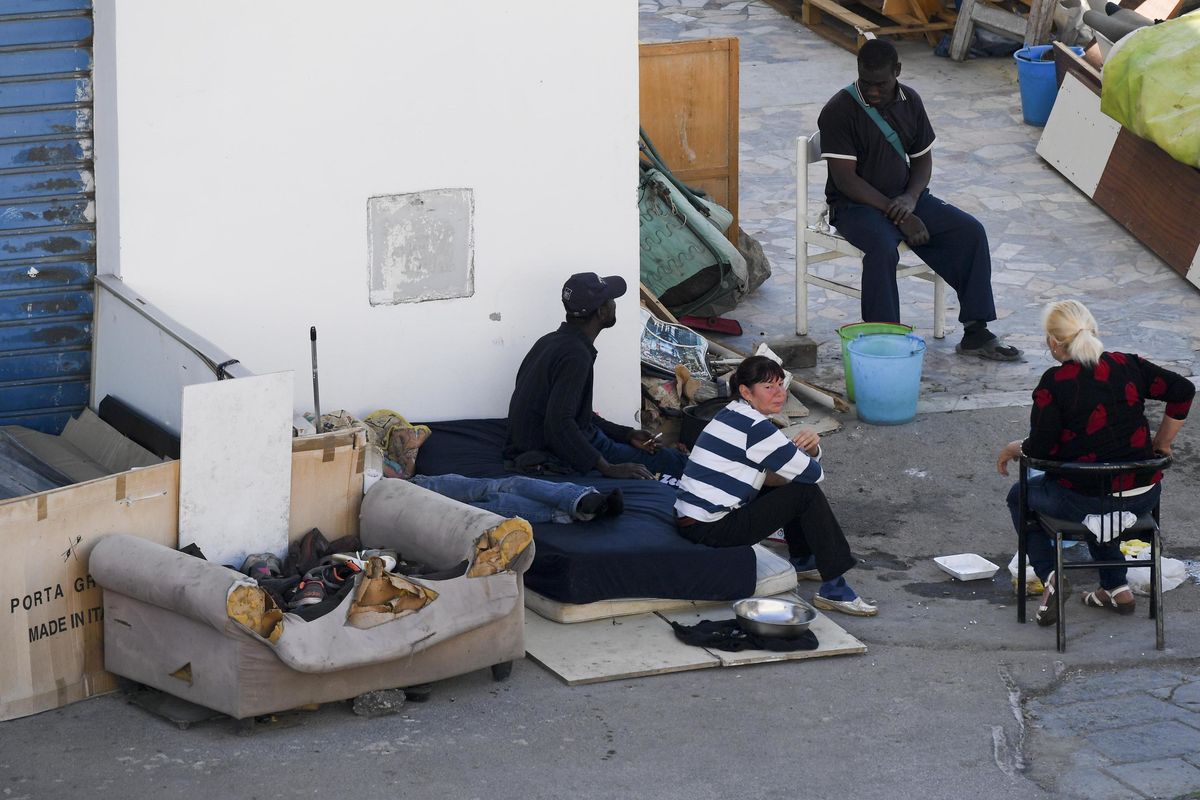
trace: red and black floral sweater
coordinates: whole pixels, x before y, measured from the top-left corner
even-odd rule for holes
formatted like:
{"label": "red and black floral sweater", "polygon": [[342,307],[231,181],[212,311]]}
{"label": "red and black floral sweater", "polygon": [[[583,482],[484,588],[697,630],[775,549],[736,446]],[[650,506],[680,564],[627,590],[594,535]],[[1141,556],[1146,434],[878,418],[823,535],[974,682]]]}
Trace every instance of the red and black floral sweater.
{"label": "red and black floral sweater", "polygon": [[[1186,419],[1196,389],[1188,379],[1154,364],[1135,354],[1104,352],[1093,367],[1088,368],[1075,361],[1068,361],[1045,372],[1033,394],[1030,435],[1023,443],[1023,453],[1029,457],[1068,462],[1127,461],[1153,458],[1152,440],[1144,406],[1147,399],[1165,402],[1167,416],[1180,420]],[[1162,472],[1140,474],[1131,472],[1114,477],[1110,491],[1122,491],[1159,482]],[[1067,479],[1058,479],[1061,485],[1088,494],[1100,493],[1100,487],[1073,486]]]}

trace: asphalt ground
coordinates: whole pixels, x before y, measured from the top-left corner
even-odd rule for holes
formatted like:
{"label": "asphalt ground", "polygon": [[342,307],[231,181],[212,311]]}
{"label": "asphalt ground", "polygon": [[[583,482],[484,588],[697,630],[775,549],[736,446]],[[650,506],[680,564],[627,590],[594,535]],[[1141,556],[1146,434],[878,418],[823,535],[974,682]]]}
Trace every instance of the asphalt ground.
{"label": "asphalt ground", "polygon": [[[247,733],[226,717],[180,729],[113,694],[0,725],[0,788],[5,799],[85,796],[210,798],[235,797],[603,798],[715,798],[840,797],[865,799],[1177,796],[1199,788],[1186,772],[1149,775],[1175,794],[1140,792],[1100,771],[1122,770],[1120,724],[1157,724],[1153,692],[1198,680],[1200,588],[1191,580],[1166,594],[1166,651],[1154,651],[1153,623],[1140,612],[1131,618],[1085,608],[1073,598],[1068,610],[1069,650],[1056,653],[1053,629],[1019,624],[1006,570],[990,581],[956,582],[933,564],[933,556],[973,551],[1005,566],[1016,546],[1003,501],[1010,482],[994,473],[998,445],[1018,436],[1027,424],[1024,408],[926,414],[903,426],[875,427],[853,421],[824,440],[828,495],[862,563],[849,576],[863,594],[880,602],[878,618],[835,618],[869,647],[865,655],[689,672],[569,688],[530,660],[519,662],[507,682],[495,683],[485,670],[434,684],[426,703],[405,703],[399,714],[365,720],[343,702],[262,721]],[[1191,527],[1200,512],[1192,431],[1185,428],[1177,441],[1178,464],[1168,473],[1162,518],[1170,556],[1192,559],[1199,553]],[[1169,725],[1129,739],[1132,754],[1146,760],[1146,747],[1200,752],[1200,704],[1187,705],[1181,692]],[[1143,688],[1110,708],[1096,700]],[[1088,573],[1076,573],[1075,586],[1088,586]]]}

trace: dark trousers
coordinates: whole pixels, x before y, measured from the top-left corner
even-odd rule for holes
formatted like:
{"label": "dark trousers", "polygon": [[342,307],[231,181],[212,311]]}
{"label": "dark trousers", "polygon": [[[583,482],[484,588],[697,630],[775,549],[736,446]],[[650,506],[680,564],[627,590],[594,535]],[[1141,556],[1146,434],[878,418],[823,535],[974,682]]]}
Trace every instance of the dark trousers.
{"label": "dark trousers", "polygon": [[[914,211],[929,231],[930,239],[927,244],[911,249],[956,291],[960,307],[959,322],[988,321],[997,319],[990,280],[991,264],[987,236],[982,224],[972,216],[924,191],[918,200]],[[900,231],[881,211],[865,205],[849,204],[835,208],[832,221],[840,234],[856,247],[864,251],[861,306],[862,320],[869,322],[900,322],[900,308],[896,274],[899,257],[897,247],[904,238]]]}
{"label": "dark trousers", "polygon": [[[1061,486],[1054,480],[1048,480],[1045,474],[1030,475],[1028,482],[1028,505],[1031,512],[1036,511],[1058,519],[1080,522],[1088,515],[1127,511],[1139,516],[1153,510],[1160,496],[1162,486],[1157,484],[1148,492],[1125,499],[1084,495]],[[1044,583],[1055,566],[1055,543],[1048,535],[1039,531],[1027,535],[1027,556],[1036,574]],[[1120,539],[1102,543],[1090,535],[1086,541],[1093,561],[1121,560]],[[1100,586],[1106,590],[1113,589],[1126,583],[1127,569],[1122,567],[1098,568]],[[1015,483],[1010,490],[1007,501],[1015,530],[1019,533],[1019,483]]]}
{"label": "dark trousers", "polygon": [[681,535],[694,542],[715,547],[727,547],[751,545],[761,541],[783,527],[790,558],[804,560],[814,555],[817,568],[823,580],[832,580],[842,575],[856,564],[847,541],[822,490],[815,484],[790,483],[783,486],[764,488],[758,497],[745,506],[730,512],[716,522],[699,522],[680,528]]}

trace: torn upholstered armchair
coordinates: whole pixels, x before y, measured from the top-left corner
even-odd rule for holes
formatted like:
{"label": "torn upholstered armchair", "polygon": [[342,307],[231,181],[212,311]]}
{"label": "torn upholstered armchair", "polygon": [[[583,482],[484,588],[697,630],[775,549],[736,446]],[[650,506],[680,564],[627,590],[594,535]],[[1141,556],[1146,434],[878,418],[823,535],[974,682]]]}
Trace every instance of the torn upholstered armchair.
{"label": "torn upholstered armchair", "polygon": [[524,657],[522,575],[533,559],[532,532],[524,520],[502,518],[399,480],[381,480],[363,497],[359,535],[365,547],[396,549],[404,558],[444,570],[467,561],[465,574],[439,581],[377,572],[380,564],[356,577],[357,584],[334,610],[309,622],[279,608],[251,578],[227,568],[130,535],[112,535],[95,544],[90,557],[90,572],[104,591],[105,669],[239,719],[353,696],[372,690],[411,686],[490,667],[497,680],[507,676],[513,660]]}

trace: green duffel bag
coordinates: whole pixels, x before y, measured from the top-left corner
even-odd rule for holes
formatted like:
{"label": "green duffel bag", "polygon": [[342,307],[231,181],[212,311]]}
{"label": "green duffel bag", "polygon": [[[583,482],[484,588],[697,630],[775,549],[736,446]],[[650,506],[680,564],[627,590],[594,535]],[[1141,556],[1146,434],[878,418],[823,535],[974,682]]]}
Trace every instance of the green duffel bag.
{"label": "green duffel bag", "polygon": [[697,195],[671,175],[643,134],[642,151],[646,158],[641,164],[638,196],[641,257],[641,281],[676,315],[718,316],[733,309],[750,286],[746,260],[722,233],[732,225],[732,214],[721,206]]}

